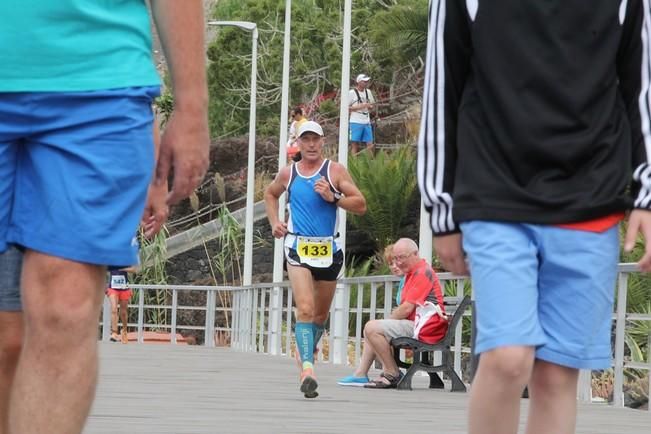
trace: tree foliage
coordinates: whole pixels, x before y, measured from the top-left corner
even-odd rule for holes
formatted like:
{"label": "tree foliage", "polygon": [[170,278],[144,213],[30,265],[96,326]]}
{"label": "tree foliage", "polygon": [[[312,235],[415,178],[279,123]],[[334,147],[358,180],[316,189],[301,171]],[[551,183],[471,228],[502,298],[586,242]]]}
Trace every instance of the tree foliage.
{"label": "tree foliage", "polygon": [[[427,46],[428,18],[428,0],[404,0],[398,5],[380,12],[373,16],[370,25],[370,40],[374,50],[374,56],[378,63],[382,66],[381,70],[386,74],[391,74],[396,70],[396,66],[424,61]],[[385,81],[389,80],[390,75],[383,77]]]}
{"label": "tree foliage", "polygon": [[[343,0],[292,0],[292,11],[290,86],[290,105],[308,105],[308,111],[319,109],[317,104],[312,104],[318,95],[339,90],[341,79]],[[208,73],[209,89],[211,94],[209,115],[212,136],[228,136],[245,134],[247,129],[250,92],[251,35],[237,28],[221,27],[209,46],[208,55],[210,62]],[[258,53],[257,128],[260,135],[277,134],[279,128],[281,90],[285,0],[220,0],[214,10],[211,18],[227,21],[234,20],[252,21],[258,25],[259,35]],[[398,8],[398,0],[355,0],[352,5],[351,76],[363,72],[377,78],[388,77],[392,80],[396,77],[386,72],[404,67],[405,55],[399,47],[402,42],[392,43],[389,47],[376,44],[397,37],[400,27],[394,24],[390,31],[384,27],[393,20],[391,11],[395,9],[396,17],[405,16],[407,12],[415,10],[427,11],[427,0],[401,0]],[[388,88],[391,84],[375,80],[375,86]],[[404,25],[411,25],[407,19],[399,18]],[[379,50],[381,61],[376,60],[375,50]]]}
{"label": "tree foliage", "polygon": [[385,246],[395,241],[400,235],[409,206],[416,189],[415,162],[415,154],[412,147],[405,146],[391,153],[380,151],[373,157],[364,152],[349,160],[349,171],[356,184],[366,199],[367,205],[367,213],[362,216],[351,216],[351,223],[369,235],[376,243],[379,251],[383,250]]}

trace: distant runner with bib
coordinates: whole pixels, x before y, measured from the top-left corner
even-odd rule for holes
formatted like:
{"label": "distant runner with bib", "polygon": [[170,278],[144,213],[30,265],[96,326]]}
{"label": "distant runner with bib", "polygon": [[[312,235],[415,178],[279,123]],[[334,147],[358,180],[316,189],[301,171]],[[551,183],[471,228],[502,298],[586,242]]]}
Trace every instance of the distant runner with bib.
{"label": "distant runner with bib", "polygon": [[[298,143],[302,157],[301,161],[281,169],[275,179],[265,190],[266,212],[275,238],[285,238],[285,256],[286,266],[296,305],[296,318],[295,335],[301,364],[300,389],[306,398],[318,397],[314,368],[314,353],[322,335],[334,293],[337,279],[343,265],[344,258],[338,238],[337,225],[337,207],[359,215],[366,212],[366,201],[344,166],[323,157],[322,152],[324,143],[323,130],[317,122],[309,121],[301,125],[298,132]],[[279,220],[279,197],[287,190],[288,222]]]}

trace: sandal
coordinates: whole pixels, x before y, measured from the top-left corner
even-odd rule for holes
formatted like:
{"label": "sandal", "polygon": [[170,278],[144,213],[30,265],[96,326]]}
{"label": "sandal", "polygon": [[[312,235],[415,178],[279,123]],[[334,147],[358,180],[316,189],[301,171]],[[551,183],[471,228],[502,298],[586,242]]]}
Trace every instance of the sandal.
{"label": "sandal", "polygon": [[381,380],[377,380],[371,381],[363,386],[366,388],[377,389],[395,389],[404,375],[400,372],[396,377],[390,374],[384,373],[381,374],[381,377],[389,381],[388,383]]}

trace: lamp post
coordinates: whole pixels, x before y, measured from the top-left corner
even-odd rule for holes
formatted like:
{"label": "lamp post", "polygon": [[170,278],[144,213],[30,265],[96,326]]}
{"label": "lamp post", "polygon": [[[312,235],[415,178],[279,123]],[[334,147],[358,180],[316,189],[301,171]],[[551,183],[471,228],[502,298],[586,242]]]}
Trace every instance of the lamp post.
{"label": "lamp post", "polygon": [[[341,76],[340,121],[338,152],[338,162],[347,167],[348,154],[349,120],[348,102],[350,75],[351,32],[352,10],[352,0],[344,0],[342,61]],[[331,320],[335,327],[331,330],[333,342],[331,360],[336,364],[346,363],[347,357],[347,341],[348,335],[347,318],[343,313],[348,302],[346,298],[343,284],[337,284],[333,301],[334,309]],[[339,207],[338,212],[338,225],[339,237],[344,253],[346,244],[346,212]]]}
{"label": "lamp post", "polygon": [[[291,9],[292,0],[285,0],[285,12],[283,58],[280,127],[279,137],[278,172],[287,165],[287,157],[285,145],[288,139],[287,125],[288,121],[290,57]],[[282,320],[282,287],[274,287],[271,297],[270,306],[270,329],[269,350],[270,354],[275,355],[281,354]],[[283,282],[284,239],[274,239],[273,274],[273,283]],[[279,198],[279,219],[285,222],[285,194]]]}
{"label": "lamp post", "polygon": [[233,26],[252,33],[252,53],[251,76],[250,112],[249,125],[248,163],[247,168],[247,187],[246,206],[245,229],[244,262],[244,266],[243,285],[251,285],[252,281],[252,255],[253,233],[254,192],[255,160],[256,102],[257,74],[257,48],[258,32],[256,23],[243,21],[209,21],[207,25],[214,26]]}

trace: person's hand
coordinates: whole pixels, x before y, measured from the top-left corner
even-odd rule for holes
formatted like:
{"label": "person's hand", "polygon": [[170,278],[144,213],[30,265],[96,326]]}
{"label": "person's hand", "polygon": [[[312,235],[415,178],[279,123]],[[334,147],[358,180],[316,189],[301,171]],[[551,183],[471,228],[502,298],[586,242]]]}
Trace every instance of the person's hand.
{"label": "person's hand", "polygon": [[330,202],[334,202],[334,193],[331,189],[329,184],[325,177],[322,176],[314,185],[314,191],[318,193],[325,201]]}
{"label": "person's hand", "polygon": [[158,233],[167,219],[169,212],[169,208],[166,201],[167,200],[168,190],[167,182],[159,184],[153,183],[149,186],[145,208],[141,221],[141,225],[144,230],[144,234],[146,238],[151,238]]}
{"label": "person's hand", "polygon": [[638,261],[638,265],[641,271],[646,272],[651,271],[651,211],[636,209],[630,213],[627,232],[625,237],[624,250],[628,252],[632,251],[635,246],[636,239],[639,233],[643,235],[645,242],[645,252],[641,259]]}
{"label": "person's hand", "polygon": [[436,253],[443,267],[447,270],[457,275],[464,276],[470,275],[465,259],[462,248],[462,237],[461,233],[456,233],[454,234],[434,237],[434,245]]}
{"label": "person's hand", "polygon": [[280,238],[284,237],[287,233],[287,225],[285,222],[277,221],[272,226],[272,235],[276,238]]}
{"label": "person's hand", "polygon": [[201,183],[209,165],[209,136],[205,110],[189,110],[175,109],[167,124],[161,139],[159,159],[157,164],[154,182],[158,188],[167,183],[168,176],[172,170],[174,176],[172,189],[167,197],[167,204],[172,205],[189,196],[196,187]]}

